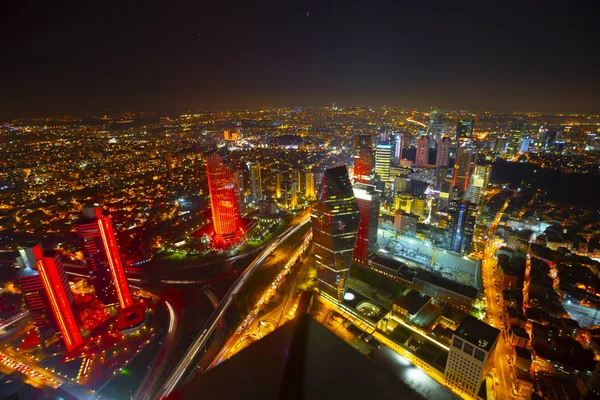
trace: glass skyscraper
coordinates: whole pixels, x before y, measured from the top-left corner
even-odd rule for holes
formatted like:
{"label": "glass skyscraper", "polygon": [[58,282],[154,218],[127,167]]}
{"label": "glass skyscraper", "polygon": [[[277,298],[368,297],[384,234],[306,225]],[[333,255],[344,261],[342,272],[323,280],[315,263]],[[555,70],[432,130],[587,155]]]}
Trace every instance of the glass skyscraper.
{"label": "glass skyscraper", "polygon": [[324,172],[318,195],[318,202],[313,206],[311,216],[318,282],[318,286],[321,292],[341,301],[347,286],[347,277],[352,261],[360,223],[360,214],[346,166],[341,166],[328,169]]}

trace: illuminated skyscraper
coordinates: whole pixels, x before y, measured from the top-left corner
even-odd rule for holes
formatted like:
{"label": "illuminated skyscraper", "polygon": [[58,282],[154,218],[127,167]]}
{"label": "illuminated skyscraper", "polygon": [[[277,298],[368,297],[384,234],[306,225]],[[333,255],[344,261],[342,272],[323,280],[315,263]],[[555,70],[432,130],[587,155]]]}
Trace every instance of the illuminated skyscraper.
{"label": "illuminated skyscraper", "polygon": [[426,166],[428,162],[429,140],[426,135],[422,135],[417,141],[416,146],[416,153],[415,166],[418,168],[422,168]]}
{"label": "illuminated skyscraper", "polygon": [[257,202],[262,200],[262,184],[260,164],[259,162],[248,162],[248,166],[250,174],[250,182],[251,196],[252,202]]}
{"label": "illuminated skyscraper", "polygon": [[376,145],[375,164],[375,171],[382,183],[389,182],[390,178],[390,171],[393,148],[392,144],[388,142],[381,142]]}
{"label": "illuminated skyscraper", "polygon": [[395,166],[399,165],[400,161],[402,157],[403,135],[400,133],[396,133],[394,136],[394,148],[393,163]]}
{"label": "illuminated skyscraper", "polygon": [[318,286],[321,292],[327,294],[340,302],[347,287],[347,275],[351,265],[360,222],[360,214],[345,165],[325,170],[318,194],[318,201],[312,208],[311,216],[313,232],[313,241],[315,248],[315,259],[317,268]]}
{"label": "illuminated skyscraper", "polygon": [[366,184],[356,183],[352,187],[360,213],[360,223],[357,236],[356,246],[354,252],[354,260],[362,265],[367,265],[369,255],[375,252],[377,248],[377,235],[381,192],[376,189],[375,186]]}
{"label": "illuminated skyscraper", "polygon": [[215,234],[214,242],[217,247],[227,247],[232,244],[243,234],[235,192],[231,177],[231,170],[224,165],[223,160],[218,151],[208,156],[207,163],[208,183],[211,202],[213,222]]}
{"label": "illuminated skyscraper", "polygon": [[441,167],[447,167],[449,163],[450,141],[449,137],[446,135],[439,140],[438,139],[437,145],[436,166]]}
{"label": "illuminated skyscraper", "polygon": [[497,329],[469,315],[463,321],[452,335],[452,341],[445,369],[445,373],[446,379],[450,384],[458,386],[473,396],[477,397],[483,378],[487,373],[488,360],[493,359],[493,353],[495,349],[500,331]]}
{"label": "illuminated skyscraper", "polygon": [[369,135],[360,135],[355,137],[354,153],[353,157],[354,161],[354,181],[358,183],[363,183],[370,184],[374,177],[375,169],[375,165],[373,151],[373,138]]}
{"label": "illuminated skyscraper", "polygon": [[449,240],[449,250],[462,254],[468,253],[471,245],[478,211],[478,205],[465,201],[451,200],[448,206],[448,221],[446,227],[446,234]]}
{"label": "illuminated skyscraper", "polygon": [[299,170],[294,170],[292,173],[292,180],[295,180],[296,182],[296,189],[297,193],[300,193],[302,191],[302,187],[301,183],[302,179],[302,172]]}
{"label": "illuminated skyscraper", "polygon": [[464,199],[481,207],[483,206],[483,197],[487,188],[489,181],[491,170],[491,165],[478,165],[478,164],[474,167],[472,176],[470,178],[470,182],[465,195]]}
{"label": "illuminated skyscraper", "polygon": [[433,108],[429,115],[429,123],[427,133],[428,139],[428,146],[433,147],[438,140],[443,136],[443,123],[442,125],[443,115],[439,109]]}
{"label": "illuminated skyscraper", "polygon": [[305,193],[305,197],[308,199],[312,199],[316,196],[315,189],[315,178],[314,174],[310,171],[309,171],[305,173],[305,187],[304,185]]}
{"label": "illuminated skyscraper", "polygon": [[473,138],[473,134],[474,120],[472,119],[460,119],[457,124],[456,137],[457,141],[464,140],[470,140]]}
{"label": "illuminated skyscraper", "polygon": [[[68,351],[81,344],[83,340],[77,323],[78,319],[73,298],[59,254],[54,251],[43,253],[40,245],[36,243],[33,247],[19,248],[19,255],[17,261],[21,268],[18,281],[25,297],[26,303],[33,317],[37,328],[40,333],[52,326],[60,330],[66,347]],[[48,311],[47,306],[50,310],[52,317]]]}
{"label": "illuminated skyscraper", "polygon": [[297,208],[297,192],[296,188],[297,186],[297,182],[293,180],[285,180],[282,184],[282,201],[284,208],[289,209],[293,209]]}
{"label": "illuminated skyscraper", "polygon": [[523,135],[524,123],[520,121],[512,121],[510,125],[510,130],[508,136],[508,140],[506,152],[509,154],[517,154],[520,149],[522,137]]}
{"label": "illuminated skyscraper", "polygon": [[466,191],[472,170],[473,154],[473,148],[470,143],[465,141],[460,143],[457,152],[454,166],[453,183],[454,188],[462,191]]}
{"label": "illuminated skyscraper", "polygon": [[83,241],[85,254],[92,273],[92,282],[98,299],[107,305],[118,303],[122,309],[132,305],[132,300],[124,271],[111,220],[108,216],[103,216],[99,206],[84,206],[83,211],[83,218],[75,224],[77,234]]}
{"label": "illuminated skyscraper", "polygon": [[233,177],[234,191],[236,196],[236,200],[238,205],[238,209],[240,213],[243,213],[245,209],[245,203],[244,199],[245,195],[244,190],[245,192],[244,185],[244,176],[242,170],[238,169],[233,171]]}
{"label": "illuminated skyscraper", "polygon": [[276,173],[275,186],[275,197],[279,199],[280,198],[282,197],[281,189],[282,181],[282,175],[280,171],[277,171]]}

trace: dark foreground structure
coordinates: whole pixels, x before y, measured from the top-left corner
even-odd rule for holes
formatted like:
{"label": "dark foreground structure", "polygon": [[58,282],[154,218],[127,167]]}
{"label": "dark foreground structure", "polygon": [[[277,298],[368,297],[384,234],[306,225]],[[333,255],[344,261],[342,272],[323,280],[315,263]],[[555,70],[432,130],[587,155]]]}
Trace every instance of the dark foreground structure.
{"label": "dark foreground structure", "polygon": [[259,400],[282,399],[362,399],[371,398],[396,400],[400,398],[422,399],[423,397],[365,356],[354,349],[308,315],[303,314],[242,351],[216,368],[194,378],[190,383],[171,395],[169,399],[255,399]]}

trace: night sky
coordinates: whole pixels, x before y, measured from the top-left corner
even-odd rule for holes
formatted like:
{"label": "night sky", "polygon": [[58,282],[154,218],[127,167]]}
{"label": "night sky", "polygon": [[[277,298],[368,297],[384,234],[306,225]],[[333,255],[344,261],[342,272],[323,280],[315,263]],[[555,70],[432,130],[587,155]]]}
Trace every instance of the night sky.
{"label": "night sky", "polygon": [[61,114],[97,114],[109,111],[150,111],[174,113],[187,110],[335,104],[394,105],[413,107],[437,106],[458,109],[513,111],[600,112],[600,7],[594,2],[507,2],[353,1],[204,2],[200,1],[79,1],[66,6],[66,2],[3,0],[0,7],[0,119]]}

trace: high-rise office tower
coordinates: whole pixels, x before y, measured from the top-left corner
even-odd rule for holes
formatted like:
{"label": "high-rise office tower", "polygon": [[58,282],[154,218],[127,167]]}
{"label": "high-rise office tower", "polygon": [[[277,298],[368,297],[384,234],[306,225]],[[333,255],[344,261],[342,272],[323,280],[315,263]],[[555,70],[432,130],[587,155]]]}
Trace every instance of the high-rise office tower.
{"label": "high-rise office tower", "polygon": [[521,145],[522,135],[523,137],[524,122],[520,121],[512,121],[510,125],[510,130],[508,136],[507,150],[505,151],[509,154],[513,154],[513,155],[518,153]]}
{"label": "high-rise office tower", "polygon": [[226,247],[232,244],[241,236],[242,232],[241,224],[235,190],[231,177],[231,171],[223,162],[223,160],[218,151],[208,156],[207,161],[207,168],[208,182],[211,204],[214,230],[215,232],[214,242],[217,247]]}
{"label": "high-rise office tower", "polygon": [[293,172],[292,179],[296,181],[296,189],[297,193],[303,192],[302,191],[302,183],[301,185],[302,179],[302,171],[298,170],[294,170]]}
{"label": "high-rise office tower", "polygon": [[448,206],[448,221],[446,227],[446,233],[450,250],[461,254],[465,254],[469,252],[473,236],[475,225],[477,218],[478,208],[477,204],[474,204],[467,201],[451,200]]}
{"label": "high-rise office tower", "polygon": [[473,148],[469,141],[464,141],[459,144],[454,165],[453,185],[457,190],[466,191],[472,170],[473,156]]}
{"label": "high-rise office tower", "polygon": [[446,135],[439,140],[438,139],[437,147],[436,162],[436,166],[441,167],[441,166],[446,167],[449,163],[450,143],[450,138]]}
{"label": "high-rise office tower", "polygon": [[375,166],[373,150],[373,138],[369,135],[359,135],[355,137],[354,154],[353,153],[354,164],[354,182],[361,183],[370,184],[374,178],[375,170]]}
{"label": "high-rise office tower", "polygon": [[318,194],[318,201],[312,208],[311,218],[315,251],[315,260],[317,268],[318,286],[321,292],[327,294],[340,302],[347,287],[347,275],[351,265],[360,222],[360,212],[352,188],[348,172],[345,165],[325,170]]}
{"label": "high-rise office tower", "polygon": [[[21,268],[20,278],[30,277],[30,279],[18,279],[28,306],[39,331],[45,330],[50,325],[54,325],[61,332],[67,351],[77,347],[83,340],[77,323],[78,319],[73,298],[59,254],[53,251],[43,253],[40,245],[36,243],[33,247],[19,248],[19,255],[17,261]],[[45,305],[49,305],[53,318],[49,318],[49,313],[38,308]],[[39,282],[41,282],[43,289],[43,295],[40,287]],[[32,279],[36,275],[40,278]]]}
{"label": "high-rise office tower", "polygon": [[84,244],[84,251],[88,264],[91,268],[92,282],[98,299],[106,305],[118,303],[123,308],[129,307],[133,303],[124,271],[111,220],[108,216],[103,216],[99,206],[83,206],[83,217],[75,225],[77,234],[82,240]]}
{"label": "high-rise office tower", "polygon": [[531,144],[531,139],[528,137],[524,137],[521,142],[520,148],[519,149],[519,153],[527,153],[529,152],[529,148]]}
{"label": "high-rise office tower", "polygon": [[427,131],[428,143],[429,147],[434,147],[436,143],[443,135],[443,114],[438,108],[433,108],[429,115],[429,123]]}
{"label": "high-rise office tower", "polygon": [[422,168],[426,166],[428,162],[429,144],[429,140],[426,135],[422,135],[417,141],[416,146],[416,153],[415,166],[418,168]]}
{"label": "high-rise office tower", "polygon": [[234,186],[234,191],[236,196],[236,200],[238,205],[238,209],[240,213],[243,213],[245,209],[244,192],[245,191],[244,186],[244,178],[243,171],[239,169],[233,171],[233,179],[232,179]]}
{"label": "high-rise office tower", "polygon": [[473,134],[474,120],[472,119],[461,119],[457,122],[456,137],[457,141],[466,140],[470,140],[473,138]]}
{"label": "high-rise office tower", "polygon": [[297,208],[297,192],[296,188],[297,186],[297,182],[293,180],[285,180],[282,184],[282,197],[284,208],[289,209],[293,209]]}
{"label": "high-rise office tower", "polygon": [[282,197],[281,189],[282,181],[282,175],[281,171],[277,171],[276,173],[275,186],[275,197],[279,199],[280,198]]}
{"label": "high-rise office tower", "polygon": [[252,202],[257,202],[262,200],[262,184],[260,164],[259,162],[248,162],[248,166],[250,174],[250,182],[251,196]]}
{"label": "high-rise office tower", "polygon": [[392,154],[392,145],[388,142],[381,142],[376,145],[375,164],[375,171],[379,178],[383,182],[388,182],[390,177],[390,170]]}
{"label": "high-rise office tower", "polygon": [[316,196],[315,189],[315,179],[314,174],[310,171],[309,171],[305,173],[305,187],[304,185],[305,193],[305,197],[308,199],[312,199]]}
{"label": "high-rise office tower", "polygon": [[39,335],[41,344],[45,347],[45,340],[50,338],[57,330],[55,318],[51,311],[48,297],[40,274],[37,269],[37,262],[36,257],[33,253],[33,247],[23,247],[18,250],[20,255],[16,257],[19,269],[16,275],[18,286],[22,294],[26,306],[29,311]]}
{"label": "high-rise office tower", "polygon": [[489,181],[491,170],[491,165],[482,165],[476,164],[473,170],[473,174],[471,175],[470,182],[465,195],[464,199],[481,207],[483,206],[483,197],[487,188]]}
{"label": "high-rise office tower", "polygon": [[448,383],[459,387],[471,395],[476,396],[479,391],[484,376],[487,372],[488,360],[492,359],[500,331],[497,329],[479,320],[472,316],[467,316],[452,335],[452,341],[445,369],[445,376]]}
{"label": "high-rise office tower", "polygon": [[354,252],[354,260],[362,265],[367,265],[369,255],[375,252],[377,248],[377,235],[381,192],[376,189],[375,186],[365,184],[357,183],[352,186],[354,195],[360,212],[360,223],[357,236],[356,246]]}
{"label": "high-rise office tower", "polygon": [[393,164],[394,166],[398,166],[402,157],[403,136],[402,133],[397,133],[394,136],[393,146],[394,144]]}

